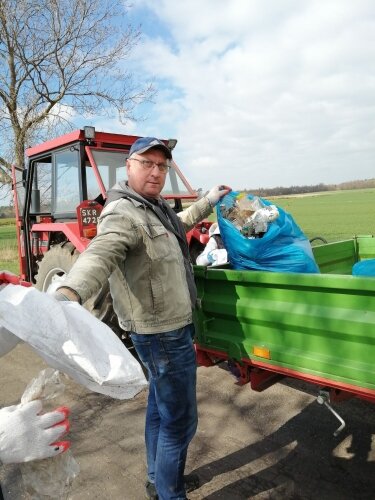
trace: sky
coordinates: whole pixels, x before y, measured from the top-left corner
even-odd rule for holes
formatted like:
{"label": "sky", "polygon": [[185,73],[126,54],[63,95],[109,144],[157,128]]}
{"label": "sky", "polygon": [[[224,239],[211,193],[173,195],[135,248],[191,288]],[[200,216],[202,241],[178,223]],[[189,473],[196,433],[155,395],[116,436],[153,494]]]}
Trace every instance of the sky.
{"label": "sky", "polygon": [[158,91],[153,103],[141,108],[146,120],[120,125],[117,120],[99,119],[92,123],[101,130],[179,139],[173,157],[194,188],[208,189],[216,184],[228,184],[234,189],[338,183],[351,180],[375,178],[375,3],[371,0],[191,0],[184,2],[173,0],[136,0],[129,12],[130,22],[142,24],[143,38],[125,63],[146,81],[153,80]]}

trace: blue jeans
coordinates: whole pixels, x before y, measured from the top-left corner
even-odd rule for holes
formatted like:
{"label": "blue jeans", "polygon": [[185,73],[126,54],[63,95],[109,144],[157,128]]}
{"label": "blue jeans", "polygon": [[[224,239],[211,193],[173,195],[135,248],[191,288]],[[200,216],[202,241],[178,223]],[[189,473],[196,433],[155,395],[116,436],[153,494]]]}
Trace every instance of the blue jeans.
{"label": "blue jeans", "polygon": [[149,394],[146,414],[145,437],[147,455],[148,475],[149,480],[154,483],[160,500],[182,500],[186,498],[183,478],[188,446],[196,431],[198,418],[197,414],[196,391],[196,358],[193,342],[194,328],[191,324],[177,330],[158,334],[131,334],[132,341],[140,359],[149,372]]}

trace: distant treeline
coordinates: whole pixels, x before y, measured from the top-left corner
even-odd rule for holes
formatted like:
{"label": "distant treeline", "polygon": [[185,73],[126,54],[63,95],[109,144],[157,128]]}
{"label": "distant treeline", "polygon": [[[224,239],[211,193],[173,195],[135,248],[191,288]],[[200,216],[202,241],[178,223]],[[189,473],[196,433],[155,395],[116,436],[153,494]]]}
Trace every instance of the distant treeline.
{"label": "distant treeline", "polygon": [[258,196],[274,196],[298,194],[329,191],[361,189],[370,188],[375,188],[375,179],[367,179],[365,180],[358,180],[350,181],[338,184],[325,184],[321,183],[314,185],[295,186],[268,188],[246,189],[246,191]]}
{"label": "distant treeline", "polygon": [[0,218],[14,218],[15,216],[14,208],[13,207],[5,206],[0,206]]}
{"label": "distant treeline", "polygon": [[[375,188],[375,178],[371,179],[350,181],[338,184],[325,184],[321,183],[314,185],[297,186],[268,188],[244,189],[247,192],[259,196],[278,196],[308,193],[322,192],[327,191],[350,190],[356,189]],[[14,208],[10,206],[0,206],[0,219],[7,218],[14,218]]]}

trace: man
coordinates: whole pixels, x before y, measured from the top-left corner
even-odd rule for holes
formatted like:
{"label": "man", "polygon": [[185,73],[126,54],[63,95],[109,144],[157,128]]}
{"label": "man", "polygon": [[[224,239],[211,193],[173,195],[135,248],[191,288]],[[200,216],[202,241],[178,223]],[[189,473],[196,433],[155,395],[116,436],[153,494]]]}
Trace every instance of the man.
{"label": "man", "polygon": [[119,183],[109,192],[107,203],[100,217],[97,235],[73,267],[57,294],[61,300],[77,300],[84,303],[109,279],[113,305],[121,327],[130,333],[135,348],[149,375],[149,392],[145,430],[148,472],[146,487],[148,498],[163,500],[182,500],[186,498],[186,490],[198,486],[197,477],[183,476],[188,446],[195,433],[197,425],[196,386],[196,363],[193,341],[192,311],[196,300],[196,292],[185,233],[197,223],[211,213],[214,206],[231,189],[225,186],[215,187],[204,197],[177,216],[161,196],[172,155],[163,142],[155,138],[139,138],[131,147],[126,164],[128,181]]}

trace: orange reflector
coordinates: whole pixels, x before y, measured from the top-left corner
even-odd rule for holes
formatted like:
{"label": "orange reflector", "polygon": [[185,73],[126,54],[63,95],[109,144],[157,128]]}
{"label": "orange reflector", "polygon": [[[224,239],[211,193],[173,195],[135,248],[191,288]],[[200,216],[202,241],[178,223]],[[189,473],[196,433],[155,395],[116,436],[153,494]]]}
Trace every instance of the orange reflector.
{"label": "orange reflector", "polygon": [[84,237],[89,239],[95,237],[97,232],[97,230],[96,225],[95,227],[87,228],[83,228],[83,235]]}
{"label": "orange reflector", "polygon": [[270,352],[270,350],[269,349],[265,347],[253,346],[253,354],[256,356],[261,357],[267,359],[271,359]]}

